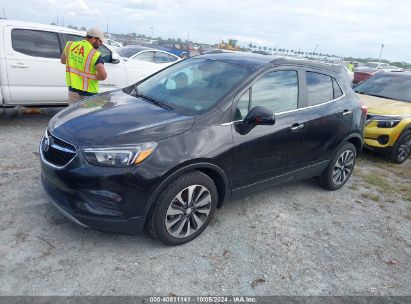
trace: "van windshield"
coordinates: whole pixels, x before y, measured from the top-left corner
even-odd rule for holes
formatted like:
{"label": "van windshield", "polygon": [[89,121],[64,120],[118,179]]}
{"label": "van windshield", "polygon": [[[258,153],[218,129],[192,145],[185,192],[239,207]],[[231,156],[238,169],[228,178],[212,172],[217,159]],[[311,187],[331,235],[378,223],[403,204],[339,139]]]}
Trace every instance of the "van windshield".
{"label": "van windshield", "polygon": [[203,111],[210,108],[228,94],[239,82],[243,80],[252,72],[251,68],[235,64],[214,60],[198,58],[191,58],[180,62],[162,71],[129,90],[130,87],[125,89],[126,94],[139,95],[150,100],[156,100],[174,109],[183,109],[194,113]]}

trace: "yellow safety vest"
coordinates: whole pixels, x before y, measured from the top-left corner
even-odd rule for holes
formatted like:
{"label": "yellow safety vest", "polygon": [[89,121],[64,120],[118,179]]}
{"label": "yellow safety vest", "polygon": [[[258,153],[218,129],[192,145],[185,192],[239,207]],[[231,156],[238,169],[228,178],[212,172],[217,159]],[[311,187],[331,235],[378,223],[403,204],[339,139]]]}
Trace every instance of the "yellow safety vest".
{"label": "yellow safety vest", "polygon": [[98,84],[97,75],[95,67],[96,62],[101,53],[95,49],[87,40],[72,42],[74,41],[68,41],[65,47],[66,61],[66,85],[75,89],[91,93],[98,93]]}

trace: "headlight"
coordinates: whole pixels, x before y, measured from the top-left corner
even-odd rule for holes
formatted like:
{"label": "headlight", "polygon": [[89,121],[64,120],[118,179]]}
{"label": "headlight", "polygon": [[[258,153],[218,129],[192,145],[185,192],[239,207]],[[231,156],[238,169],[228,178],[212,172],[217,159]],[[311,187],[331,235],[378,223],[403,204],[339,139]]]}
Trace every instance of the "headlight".
{"label": "headlight", "polygon": [[378,121],[377,127],[380,128],[392,128],[396,126],[401,121],[399,120],[380,120],[382,121]]}
{"label": "headlight", "polygon": [[118,147],[102,148],[91,148],[83,149],[83,154],[89,163],[98,165],[113,166],[124,166],[137,165],[144,161],[148,156],[152,154],[158,144],[153,142],[151,143],[146,143],[133,146]]}
{"label": "headlight", "polygon": [[370,117],[369,118],[367,121],[367,125],[371,123],[373,121],[377,121],[377,127],[380,128],[392,128],[399,124],[399,122],[404,118],[401,116],[391,116],[379,115],[369,114]]}

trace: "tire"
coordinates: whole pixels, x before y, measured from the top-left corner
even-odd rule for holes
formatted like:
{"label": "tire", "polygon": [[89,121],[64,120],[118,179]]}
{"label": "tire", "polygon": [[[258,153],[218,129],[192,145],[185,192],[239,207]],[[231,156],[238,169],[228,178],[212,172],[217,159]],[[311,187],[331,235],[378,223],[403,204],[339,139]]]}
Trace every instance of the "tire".
{"label": "tire", "polygon": [[356,155],[356,150],[353,144],[346,142],[343,146],[338,149],[334,157],[326,168],[319,177],[318,180],[320,186],[328,190],[336,190],[342,187],[347,181],[351,175],[353,171],[355,165]]}
{"label": "tire", "polygon": [[405,130],[399,137],[396,142],[390,155],[390,159],[392,162],[400,164],[406,161],[409,156],[410,156],[411,152],[411,130]]}
{"label": "tire", "polygon": [[[215,212],[218,198],[218,193],[215,185],[212,179],[206,175],[198,171],[193,171],[183,175],[170,183],[160,195],[148,218],[147,227],[150,234],[165,244],[170,245],[181,245],[194,239],[203,232],[211,220]],[[191,193],[191,201],[189,201],[189,193]]]}

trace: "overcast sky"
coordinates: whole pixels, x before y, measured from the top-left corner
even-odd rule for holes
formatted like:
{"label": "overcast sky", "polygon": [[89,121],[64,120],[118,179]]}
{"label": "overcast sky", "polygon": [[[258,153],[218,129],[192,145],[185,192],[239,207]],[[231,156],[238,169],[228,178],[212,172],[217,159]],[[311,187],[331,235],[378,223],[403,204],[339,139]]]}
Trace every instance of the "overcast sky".
{"label": "overcast sky", "polygon": [[356,57],[371,57],[378,58],[382,43],[384,43],[383,55],[385,59],[411,62],[411,0],[330,0],[326,1],[318,0],[311,1],[307,0],[253,0],[241,2],[232,0],[97,0],[0,0],[0,8],[4,8],[7,18],[45,23],[57,22],[58,15],[60,25],[64,17],[64,24],[89,27],[98,26],[105,31],[108,26],[110,32],[123,33],[135,32],[139,34],[151,35],[151,27],[155,37],[189,39],[196,42],[217,43],[221,37],[224,41],[230,38],[238,39],[240,44],[246,46],[250,43],[260,46],[282,48],[312,52],[318,43],[317,52]]}

